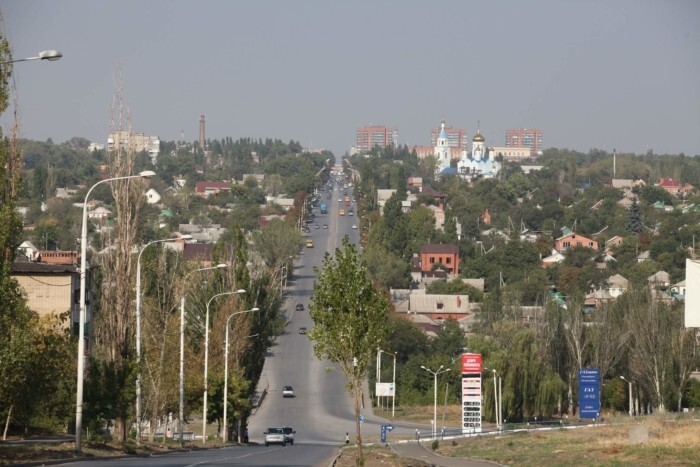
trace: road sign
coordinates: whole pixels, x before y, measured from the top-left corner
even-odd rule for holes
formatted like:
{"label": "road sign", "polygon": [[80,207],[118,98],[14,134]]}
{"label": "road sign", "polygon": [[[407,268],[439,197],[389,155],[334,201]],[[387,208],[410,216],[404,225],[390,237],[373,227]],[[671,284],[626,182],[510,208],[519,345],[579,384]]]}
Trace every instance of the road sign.
{"label": "road sign", "polygon": [[481,432],[482,404],[481,406],[482,394],[482,380],[481,376],[482,366],[482,355],[473,353],[464,353],[462,358],[462,433],[468,433]]}
{"label": "road sign", "polygon": [[579,398],[579,418],[593,419],[598,418],[600,414],[600,377],[598,368],[583,368],[579,370],[578,400]]}
{"label": "road sign", "polygon": [[386,444],[387,438],[387,432],[389,432],[393,430],[394,429],[394,425],[382,424],[381,427],[380,435],[381,441],[382,444]]}

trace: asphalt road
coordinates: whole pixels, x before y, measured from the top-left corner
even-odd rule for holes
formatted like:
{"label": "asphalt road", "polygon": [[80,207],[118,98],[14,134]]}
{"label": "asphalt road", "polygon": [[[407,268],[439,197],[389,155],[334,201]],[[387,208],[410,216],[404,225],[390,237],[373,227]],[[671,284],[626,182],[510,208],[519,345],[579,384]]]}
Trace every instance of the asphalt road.
{"label": "asphalt road", "polygon": [[[340,246],[345,235],[357,244],[359,237],[358,219],[354,216],[339,216],[339,209],[347,209],[344,202],[345,190],[352,199],[352,189],[336,185],[330,200],[324,192],[319,199],[328,205],[328,214],[320,214],[318,207],[314,208],[315,220],[306,236],[314,241],[314,248],[304,248],[295,262],[294,274],[288,281],[284,304],[288,321],[285,332],[277,338],[266,358],[258,389],[266,389],[267,394],[249,421],[249,438],[252,445],[166,454],[152,457],[88,460],[80,462],[80,467],[143,466],[199,467],[213,465],[326,466],[344,443],[347,432],[354,441],[355,417],[351,400],[345,388],[345,378],[333,363],[317,359],[313,352],[313,346],[307,335],[299,334],[299,327],[313,328],[313,324],[308,311],[315,278],[314,266],[320,266],[326,252],[332,253]],[[296,431],[294,445],[265,447],[263,433],[267,427],[292,426]],[[363,441],[378,441],[381,425],[389,422],[372,416],[368,398],[363,412]],[[393,424],[395,428],[388,436],[412,436],[417,428],[426,435],[431,428],[409,424]],[[282,398],[282,388],[286,385],[294,386],[295,398]],[[304,311],[295,311],[297,302],[303,304]],[[327,223],[327,230],[321,227]]]}

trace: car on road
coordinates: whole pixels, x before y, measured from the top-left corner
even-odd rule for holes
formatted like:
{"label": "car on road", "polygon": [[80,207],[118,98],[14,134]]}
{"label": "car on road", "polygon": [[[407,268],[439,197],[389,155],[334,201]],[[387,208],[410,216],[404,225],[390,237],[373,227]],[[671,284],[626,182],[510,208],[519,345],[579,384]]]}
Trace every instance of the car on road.
{"label": "car on road", "polygon": [[352,229],[357,229],[357,228],[356,224],[353,224],[352,227]]}
{"label": "car on road", "polygon": [[297,311],[303,311],[304,309],[304,305],[301,303],[297,303],[295,309]]}
{"label": "car on road", "polygon": [[323,224],[323,229],[328,229],[328,225],[327,224]]}
{"label": "car on road", "polygon": [[314,228],[316,229],[320,229],[320,226],[317,224],[315,224]]}
{"label": "car on road", "polygon": [[307,334],[307,328],[305,327],[300,327],[299,330],[299,334]]}
{"label": "car on road", "polygon": [[283,398],[292,397],[292,398],[295,397],[293,387],[289,385],[285,386],[284,385],[282,392]]}
{"label": "car on road", "polygon": [[285,441],[288,443],[292,445],[294,444],[294,434],[296,433],[293,427],[282,427],[285,437]]}
{"label": "car on road", "polygon": [[309,239],[306,242],[306,248],[313,248],[313,240]]}
{"label": "car on road", "polygon": [[269,446],[271,444],[279,444],[286,447],[287,440],[283,427],[272,427],[267,429],[264,433],[265,439],[265,446]]}

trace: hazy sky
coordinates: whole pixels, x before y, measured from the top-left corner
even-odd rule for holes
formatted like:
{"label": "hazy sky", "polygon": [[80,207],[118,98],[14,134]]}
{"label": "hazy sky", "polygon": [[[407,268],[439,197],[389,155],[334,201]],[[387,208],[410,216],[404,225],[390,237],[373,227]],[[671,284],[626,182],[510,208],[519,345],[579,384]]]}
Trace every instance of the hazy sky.
{"label": "hazy sky", "polygon": [[[197,140],[199,115],[206,114],[208,138],[269,137],[330,149],[340,156],[355,142],[356,127],[374,123],[398,127],[400,143],[429,145],[431,128],[437,128],[442,119],[450,126],[476,131],[478,120],[488,145],[504,145],[506,128],[531,127],[542,129],[544,147],[566,147],[586,152],[591,148],[641,153],[649,147],[656,153],[700,154],[700,1],[589,0],[435,1],[200,1],[71,1],[27,0],[0,2],[6,32],[16,58],[32,56],[44,49],[59,49],[65,57],[57,62],[21,62],[14,66],[23,137],[60,143],[76,135],[104,144],[110,125],[116,69],[121,66],[133,130],[171,140]],[[7,129],[7,113],[0,121]]]}

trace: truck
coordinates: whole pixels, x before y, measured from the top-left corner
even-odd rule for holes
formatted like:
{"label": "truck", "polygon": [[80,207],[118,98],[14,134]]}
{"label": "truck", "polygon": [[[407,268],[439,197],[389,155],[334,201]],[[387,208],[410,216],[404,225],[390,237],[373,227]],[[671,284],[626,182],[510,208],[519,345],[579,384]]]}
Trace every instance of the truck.
{"label": "truck", "polygon": [[320,205],[320,213],[323,214],[327,214],[328,212],[327,204],[324,202],[323,201]]}
{"label": "truck", "polygon": [[345,204],[346,206],[350,206],[351,202],[350,198],[349,196],[345,196],[344,201],[345,199]]}

